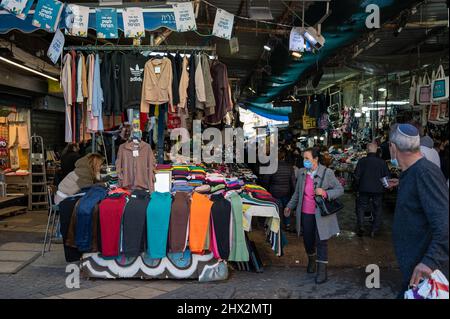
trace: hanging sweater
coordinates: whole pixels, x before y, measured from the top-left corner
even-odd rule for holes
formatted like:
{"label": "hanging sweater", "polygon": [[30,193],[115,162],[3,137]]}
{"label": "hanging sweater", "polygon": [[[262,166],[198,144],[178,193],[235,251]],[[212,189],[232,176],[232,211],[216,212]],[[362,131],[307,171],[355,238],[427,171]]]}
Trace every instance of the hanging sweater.
{"label": "hanging sweater", "polygon": [[192,197],[190,218],[189,227],[189,245],[191,252],[199,254],[203,253],[205,247],[205,243],[208,241],[209,243],[209,237],[207,241],[207,239],[211,210],[213,203],[209,199],[207,195],[197,194],[199,193],[194,193]]}
{"label": "hanging sweater", "polygon": [[120,145],[116,165],[116,169],[118,174],[120,187],[132,189],[140,189],[153,191],[154,187],[154,155],[150,146],[150,145],[142,141],[138,145],[131,141]]}
{"label": "hanging sweater", "polygon": [[142,87],[144,75],[144,67],[148,59],[140,54],[130,53],[132,54],[123,55],[120,68],[121,85],[122,107],[124,109],[138,109],[141,104],[142,91]]}

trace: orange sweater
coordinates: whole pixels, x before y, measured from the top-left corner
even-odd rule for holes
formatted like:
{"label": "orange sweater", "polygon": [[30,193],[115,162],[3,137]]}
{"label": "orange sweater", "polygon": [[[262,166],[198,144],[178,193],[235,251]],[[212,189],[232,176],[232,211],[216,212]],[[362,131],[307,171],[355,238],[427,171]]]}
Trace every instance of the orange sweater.
{"label": "orange sweater", "polygon": [[209,200],[208,196],[194,192],[192,196],[191,208],[189,226],[189,245],[191,252],[199,254],[203,253],[204,248],[209,225],[211,209],[213,202]]}

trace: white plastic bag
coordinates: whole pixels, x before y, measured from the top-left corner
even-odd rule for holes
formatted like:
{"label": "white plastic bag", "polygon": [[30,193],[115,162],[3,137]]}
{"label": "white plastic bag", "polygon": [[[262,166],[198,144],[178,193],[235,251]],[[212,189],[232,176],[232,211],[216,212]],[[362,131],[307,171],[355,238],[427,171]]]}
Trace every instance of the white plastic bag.
{"label": "white plastic bag", "polygon": [[449,299],[449,284],[447,278],[443,275],[441,271],[436,270],[432,273],[430,278],[422,281],[416,288],[410,289],[406,291],[404,295],[405,299]]}

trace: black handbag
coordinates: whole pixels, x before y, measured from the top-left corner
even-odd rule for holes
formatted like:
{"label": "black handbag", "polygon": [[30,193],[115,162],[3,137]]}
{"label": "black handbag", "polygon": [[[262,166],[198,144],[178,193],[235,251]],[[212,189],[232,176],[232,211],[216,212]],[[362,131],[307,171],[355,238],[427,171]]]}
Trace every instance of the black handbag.
{"label": "black handbag", "polygon": [[[315,199],[316,203],[320,209],[321,213],[321,216],[328,216],[336,213],[340,211],[344,208],[344,206],[341,201],[337,200],[339,199],[329,200],[325,199],[321,196],[315,196]],[[324,178],[327,168],[325,168],[321,181],[319,188],[322,188]]]}

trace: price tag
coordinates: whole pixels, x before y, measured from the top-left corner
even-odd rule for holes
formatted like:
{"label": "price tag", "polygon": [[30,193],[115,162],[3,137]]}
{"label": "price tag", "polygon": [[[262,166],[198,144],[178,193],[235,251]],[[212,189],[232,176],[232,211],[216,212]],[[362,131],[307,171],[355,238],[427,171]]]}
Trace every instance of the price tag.
{"label": "price tag", "polygon": [[161,72],[161,67],[160,66],[156,66],[155,68],[155,72],[156,74],[160,74]]}
{"label": "price tag", "polygon": [[133,150],[133,157],[139,157],[139,151],[137,150]]}

